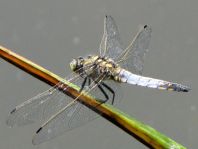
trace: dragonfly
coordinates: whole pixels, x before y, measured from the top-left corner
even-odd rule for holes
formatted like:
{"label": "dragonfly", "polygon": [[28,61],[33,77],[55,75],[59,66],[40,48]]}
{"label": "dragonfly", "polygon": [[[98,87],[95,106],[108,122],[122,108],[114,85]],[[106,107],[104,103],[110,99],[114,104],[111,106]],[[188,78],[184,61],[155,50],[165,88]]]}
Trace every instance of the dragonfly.
{"label": "dragonfly", "polygon": [[[90,93],[92,95],[102,103],[100,104],[109,103],[114,105],[118,104],[116,99],[120,84],[126,83],[133,85],[162,90],[167,90],[181,92],[188,92],[190,88],[184,85],[172,82],[143,76],[142,74],[145,55],[148,50],[152,31],[150,26],[148,25],[141,26],[137,34],[127,48],[123,48],[119,33],[118,28],[114,20],[111,16],[107,15],[104,20],[104,31],[100,46],[98,49],[98,54],[94,55],[90,55],[83,57],[81,56],[75,59],[70,62],[70,67],[73,72],[68,76],[65,79],[81,87],[79,90],[80,95],[74,99],[67,96],[60,91],[59,88],[62,84],[61,82],[46,91],[41,93],[34,97],[15,107],[10,113],[7,120],[7,125],[11,127],[27,125],[39,120],[41,121],[45,120],[44,124],[37,130],[32,141],[33,144],[40,144],[62,134],[64,132],[80,126],[96,118],[98,114],[94,112],[83,104],[78,100],[81,95]],[[67,91],[67,88],[63,89]]]}

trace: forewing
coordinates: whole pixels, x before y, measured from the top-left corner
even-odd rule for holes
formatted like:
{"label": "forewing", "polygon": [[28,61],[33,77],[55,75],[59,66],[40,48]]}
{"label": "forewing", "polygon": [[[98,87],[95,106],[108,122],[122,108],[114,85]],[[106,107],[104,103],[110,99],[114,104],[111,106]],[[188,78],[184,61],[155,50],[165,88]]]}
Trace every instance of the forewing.
{"label": "forewing", "polygon": [[[70,102],[72,101],[72,99],[64,94],[58,89],[60,85],[62,85],[61,81],[58,84],[46,91],[32,98],[17,106],[13,109],[8,117],[7,122],[6,120],[7,125],[11,127],[17,125],[17,126],[26,125],[34,122],[40,120],[38,121],[43,120],[42,121],[47,119],[64,107]],[[65,78],[65,80],[69,81],[77,85],[81,85],[83,80],[79,75],[75,73],[71,73],[70,75]],[[85,69],[84,70],[94,67],[90,65],[85,68],[82,68],[78,70],[80,73],[81,69]],[[66,87],[65,90],[67,89]]]}
{"label": "forewing", "polygon": [[[49,118],[52,115],[61,109],[70,102],[71,102],[72,99],[69,98],[64,94],[60,91],[58,89],[59,85],[61,85],[61,83],[58,83],[58,84],[46,91],[30,99],[19,105],[13,109],[8,117],[7,121],[7,125],[12,127],[13,126],[15,125],[20,126],[29,124],[34,122],[38,120],[45,120]],[[80,76],[71,76],[73,77],[69,79],[72,80],[73,78],[73,82],[77,82],[78,81]]]}
{"label": "forewing", "polygon": [[151,28],[147,25],[143,26],[141,28],[130,45],[126,48],[118,61],[120,62],[123,68],[127,69],[133,73],[140,74],[142,74],[144,61],[146,52],[148,51],[150,41],[151,37],[151,32],[152,32]]}
{"label": "forewing", "polygon": [[117,58],[120,54],[123,51],[122,46],[118,29],[114,20],[111,16],[106,16],[104,20],[104,33],[101,41],[100,48],[100,55],[102,56],[106,56],[111,58],[115,60],[117,59]]}

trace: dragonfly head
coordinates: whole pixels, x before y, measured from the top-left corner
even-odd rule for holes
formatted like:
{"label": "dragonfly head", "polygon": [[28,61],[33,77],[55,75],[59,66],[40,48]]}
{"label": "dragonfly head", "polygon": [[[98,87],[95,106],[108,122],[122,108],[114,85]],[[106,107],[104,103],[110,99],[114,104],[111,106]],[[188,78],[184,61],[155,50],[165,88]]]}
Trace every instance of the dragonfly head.
{"label": "dragonfly head", "polygon": [[77,68],[77,61],[78,60],[74,59],[70,62],[70,67],[72,71],[75,71]]}

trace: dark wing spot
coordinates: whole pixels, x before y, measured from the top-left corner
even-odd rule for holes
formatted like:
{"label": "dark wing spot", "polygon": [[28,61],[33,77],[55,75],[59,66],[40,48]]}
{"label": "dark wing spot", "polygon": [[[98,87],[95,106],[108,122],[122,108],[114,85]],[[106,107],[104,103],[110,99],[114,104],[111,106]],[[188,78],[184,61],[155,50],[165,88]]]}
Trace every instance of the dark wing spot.
{"label": "dark wing spot", "polygon": [[146,25],[145,24],[144,29],[148,27],[148,25]]}
{"label": "dark wing spot", "polygon": [[12,114],[16,111],[16,108],[15,108],[9,113]]}
{"label": "dark wing spot", "polygon": [[36,135],[37,134],[41,131],[43,127],[41,127],[36,131]]}

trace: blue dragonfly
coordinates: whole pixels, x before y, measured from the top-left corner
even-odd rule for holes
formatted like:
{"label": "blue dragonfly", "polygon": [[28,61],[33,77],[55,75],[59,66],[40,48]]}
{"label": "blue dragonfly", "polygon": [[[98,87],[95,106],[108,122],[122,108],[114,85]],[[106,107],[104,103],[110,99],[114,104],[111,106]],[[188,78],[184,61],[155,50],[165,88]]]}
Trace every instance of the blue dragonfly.
{"label": "blue dragonfly", "polygon": [[[77,100],[83,94],[91,94],[101,101],[101,104],[108,102],[116,105],[117,101],[116,99],[120,84],[127,83],[129,84],[162,90],[167,90],[181,92],[188,92],[191,88],[180,84],[162,80],[148,77],[142,76],[143,67],[145,55],[148,50],[152,31],[150,26],[146,25],[142,26],[131,43],[127,48],[123,48],[115,21],[111,16],[106,16],[104,20],[104,32],[97,55],[89,55],[85,57],[79,57],[71,61],[70,67],[73,72],[68,76],[65,79],[81,87],[79,90],[80,94],[77,98],[73,99],[67,96],[60,91],[59,88],[62,84],[61,82],[48,90],[34,97],[15,107],[11,112],[7,120],[7,125],[12,127],[16,125],[21,126],[29,124],[39,120],[47,120],[37,131],[32,140],[33,144],[39,144],[55,137],[63,133],[64,132],[80,126],[97,117],[97,114]],[[67,88],[63,89],[67,91]]]}

